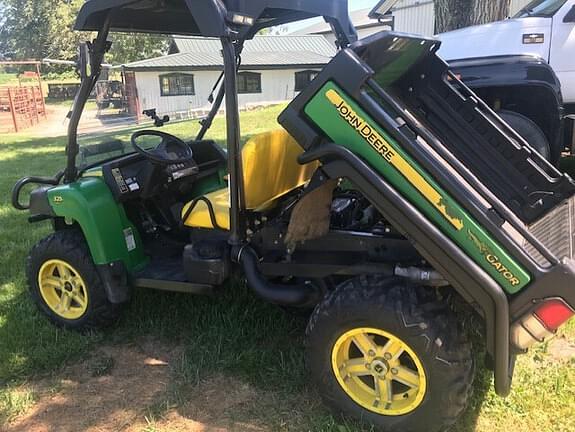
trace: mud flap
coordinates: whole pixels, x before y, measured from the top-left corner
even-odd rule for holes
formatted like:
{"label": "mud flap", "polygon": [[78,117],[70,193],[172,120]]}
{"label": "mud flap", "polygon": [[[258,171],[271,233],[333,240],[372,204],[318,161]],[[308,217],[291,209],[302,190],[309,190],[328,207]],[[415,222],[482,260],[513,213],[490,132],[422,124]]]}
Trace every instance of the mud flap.
{"label": "mud flap", "polygon": [[131,289],[128,280],[128,276],[126,268],[122,261],[116,261],[105,265],[98,265],[97,267],[100,277],[105,289],[108,300],[113,304],[119,304],[128,302],[131,298]]}

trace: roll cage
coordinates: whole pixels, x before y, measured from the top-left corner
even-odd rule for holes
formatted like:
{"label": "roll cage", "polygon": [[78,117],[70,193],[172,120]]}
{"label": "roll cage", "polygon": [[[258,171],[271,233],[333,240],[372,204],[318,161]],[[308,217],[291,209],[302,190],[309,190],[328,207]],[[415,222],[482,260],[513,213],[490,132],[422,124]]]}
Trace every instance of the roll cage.
{"label": "roll cage", "polygon": [[104,56],[111,46],[107,39],[109,32],[159,33],[189,36],[217,37],[221,39],[224,64],[224,82],[220,86],[208,117],[204,121],[196,139],[203,139],[225,97],[229,180],[230,184],[231,218],[230,243],[237,246],[242,245],[245,231],[244,214],[245,210],[240,142],[240,128],[236,78],[238,61],[245,41],[252,38],[262,29],[315,17],[323,17],[331,26],[336,36],[339,47],[345,47],[357,40],[357,34],[348,15],[348,0],[317,0],[311,1],[275,0],[88,0],[80,10],[74,30],[85,31],[98,31],[97,37],[87,45],[90,56],[90,75],[83,79],[71,113],[68,131],[67,160],[64,182],[71,183],[77,179],[76,157],[78,153],[77,132],[79,121],[86,102],[99,76]]}

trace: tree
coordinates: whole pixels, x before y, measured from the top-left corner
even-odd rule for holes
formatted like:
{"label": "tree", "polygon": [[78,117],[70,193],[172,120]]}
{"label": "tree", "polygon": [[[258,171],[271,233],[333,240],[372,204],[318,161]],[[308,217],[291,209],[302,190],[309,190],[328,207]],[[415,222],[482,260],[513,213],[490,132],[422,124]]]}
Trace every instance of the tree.
{"label": "tree", "polygon": [[[73,30],[75,20],[84,0],[0,0],[0,55],[17,59],[36,59],[51,58],[63,60],[75,60],[77,55],[78,42],[94,39],[94,33],[78,32]],[[107,63],[120,64],[161,55],[167,53],[168,37],[134,34],[113,34],[109,36],[113,43],[111,51],[106,58]],[[62,72],[62,67],[53,66],[47,70]]]}
{"label": "tree", "polygon": [[509,14],[510,0],[435,0],[435,29],[436,33],[441,33],[464,27],[492,22],[506,18]]}

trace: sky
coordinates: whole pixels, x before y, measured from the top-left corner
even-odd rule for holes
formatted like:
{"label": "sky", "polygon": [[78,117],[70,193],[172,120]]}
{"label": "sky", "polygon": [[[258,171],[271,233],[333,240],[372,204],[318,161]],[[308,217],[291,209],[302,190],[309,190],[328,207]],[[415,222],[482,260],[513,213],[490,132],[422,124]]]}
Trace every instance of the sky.
{"label": "sky", "polygon": [[[373,8],[378,2],[378,0],[348,0],[349,7],[350,11],[367,8]],[[308,26],[317,23],[323,20],[320,18],[314,18],[314,19],[302,21],[297,23],[291,24],[287,26],[289,33],[302,29]]]}

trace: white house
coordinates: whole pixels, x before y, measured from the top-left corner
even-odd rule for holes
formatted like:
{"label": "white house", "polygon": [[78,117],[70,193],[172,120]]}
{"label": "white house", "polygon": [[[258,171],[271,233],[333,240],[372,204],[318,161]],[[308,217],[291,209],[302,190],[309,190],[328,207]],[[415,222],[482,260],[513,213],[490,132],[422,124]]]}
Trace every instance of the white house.
{"label": "white house", "polygon": [[[140,113],[144,110],[154,108],[161,114],[169,114],[173,116],[187,116],[196,111],[207,110],[209,106],[208,99],[223,67],[220,40],[190,37],[192,38],[174,38],[168,55],[127,64],[122,66],[130,101],[130,112]],[[267,105],[290,100],[313,79],[318,72],[330,61],[335,52],[335,47],[322,36],[256,36],[252,41],[248,41],[242,54],[240,70],[238,77],[238,93],[240,108],[247,108],[253,105]]]}
{"label": "white house", "polygon": [[[360,39],[383,30],[388,30],[393,29],[400,32],[419,34],[426,36],[431,36],[435,34],[435,25],[434,0],[400,0],[391,10],[388,18],[381,22],[367,18],[371,8],[354,11],[350,14],[352,21],[358,32]],[[293,33],[299,35],[312,34],[325,36],[331,43],[335,42],[335,37],[332,33],[331,28],[325,22],[320,22]],[[528,4],[530,0],[511,0],[511,15],[514,15],[520,9]]]}

